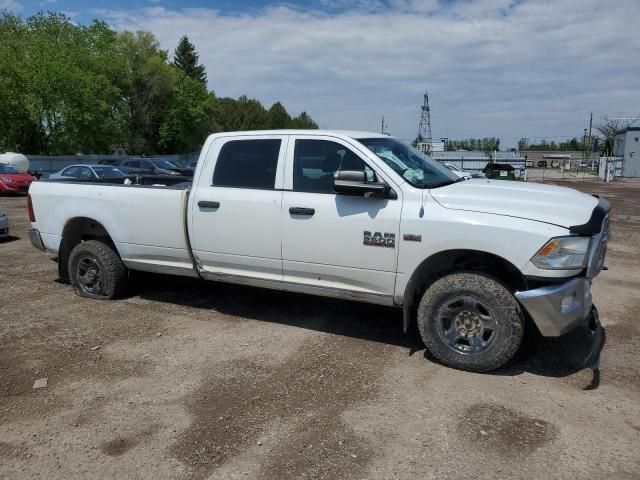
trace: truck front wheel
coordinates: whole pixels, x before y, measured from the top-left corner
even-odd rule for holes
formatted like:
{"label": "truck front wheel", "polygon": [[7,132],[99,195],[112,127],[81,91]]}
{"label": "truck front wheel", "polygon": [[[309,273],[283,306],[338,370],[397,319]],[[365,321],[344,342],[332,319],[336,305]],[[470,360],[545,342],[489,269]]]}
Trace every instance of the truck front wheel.
{"label": "truck front wheel", "polygon": [[502,366],[512,358],[521,344],[524,332],[524,318],[519,305],[509,290],[492,278],[478,273],[453,273],[445,276],[435,282],[425,291],[418,308],[418,326],[422,339],[430,353],[438,360],[449,366],[463,370],[479,372],[494,370]]}
{"label": "truck front wheel", "polygon": [[70,280],[77,294],[84,297],[99,299],[112,299],[122,295],[126,290],[128,279],[128,272],[118,255],[109,245],[97,240],[88,240],[80,243],[73,248],[69,256],[68,269]]}

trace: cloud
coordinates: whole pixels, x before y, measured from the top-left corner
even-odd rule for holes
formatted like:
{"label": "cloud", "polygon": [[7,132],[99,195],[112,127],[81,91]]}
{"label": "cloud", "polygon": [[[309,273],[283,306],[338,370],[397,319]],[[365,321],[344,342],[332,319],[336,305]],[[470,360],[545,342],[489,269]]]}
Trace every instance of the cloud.
{"label": "cloud", "polygon": [[8,10],[16,14],[21,12],[23,8],[22,4],[14,0],[0,0],[0,11],[4,10]]}
{"label": "cloud", "polygon": [[[219,96],[253,95],[267,105],[280,99],[294,114],[305,108],[323,127],[377,130],[383,114],[392,133],[408,139],[416,136],[420,105],[425,88],[430,92],[434,136],[462,137],[496,135],[503,137],[503,145],[514,145],[519,137],[580,135],[589,111],[600,112],[640,110],[640,63],[634,60],[640,41],[635,33],[640,27],[636,0],[613,0],[604,6],[599,0],[566,0],[562,2],[498,0],[469,0],[450,2],[407,0],[360,0],[355,8],[342,7],[344,0],[323,0],[315,10],[303,10],[282,4],[244,13],[224,14],[212,9],[171,10],[160,6],[131,11],[118,10],[100,11],[101,15],[120,29],[142,29],[154,32],[165,49],[172,50],[185,32],[195,44],[206,67],[210,86]],[[340,11],[327,13],[329,7]]]}

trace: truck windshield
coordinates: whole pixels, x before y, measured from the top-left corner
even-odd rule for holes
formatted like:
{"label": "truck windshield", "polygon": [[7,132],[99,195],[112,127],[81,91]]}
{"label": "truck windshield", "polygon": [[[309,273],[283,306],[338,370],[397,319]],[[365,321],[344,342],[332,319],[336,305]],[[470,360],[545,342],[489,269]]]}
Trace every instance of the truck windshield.
{"label": "truck windshield", "polygon": [[455,183],[459,178],[448,169],[422,152],[393,138],[386,138],[356,139],[374,153],[405,180],[416,188],[435,188]]}

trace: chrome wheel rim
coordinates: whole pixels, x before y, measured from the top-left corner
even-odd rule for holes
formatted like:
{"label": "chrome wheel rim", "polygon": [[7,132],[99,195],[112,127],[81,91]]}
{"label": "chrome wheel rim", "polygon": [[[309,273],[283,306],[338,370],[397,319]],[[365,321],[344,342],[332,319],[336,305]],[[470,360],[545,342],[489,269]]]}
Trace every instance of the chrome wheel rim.
{"label": "chrome wheel rim", "polygon": [[488,350],[495,342],[497,335],[497,319],[493,311],[480,299],[471,295],[459,295],[451,298],[442,303],[437,312],[436,317],[437,332],[443,342],[451,349],[460,354],[477,354]]}
{"label": "chrome wheel rim", "polygon": [[103,272],[96,258],[90,255],[84,255],[79,258],[76,269],[76,276],[80,289],[87,293],[94,295],[100,295],[103,293],[104,283],[104,277]]}

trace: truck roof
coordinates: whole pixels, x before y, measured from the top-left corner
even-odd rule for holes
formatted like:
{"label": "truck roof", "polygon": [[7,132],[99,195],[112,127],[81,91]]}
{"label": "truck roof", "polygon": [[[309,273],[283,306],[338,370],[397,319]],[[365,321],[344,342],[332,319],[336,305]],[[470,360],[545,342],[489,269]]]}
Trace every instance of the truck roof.
{"label": "truck roof", "polygon": [[221,136],[244,135],[293,135],[297,134],[312,135],[317,135],[342,136],[349,137],[353,139],[372,138],[389,138],[390,135],[372,132],[360,131],[336,130],[304,129],[280,129],[278,130],[261,130],[245,131],[223,132],[217,133],[212,135]]}

